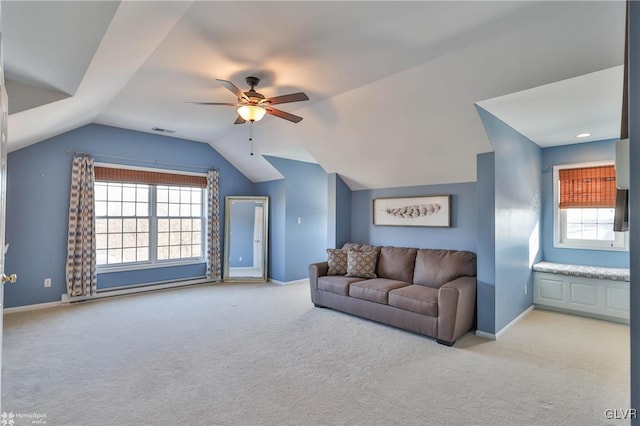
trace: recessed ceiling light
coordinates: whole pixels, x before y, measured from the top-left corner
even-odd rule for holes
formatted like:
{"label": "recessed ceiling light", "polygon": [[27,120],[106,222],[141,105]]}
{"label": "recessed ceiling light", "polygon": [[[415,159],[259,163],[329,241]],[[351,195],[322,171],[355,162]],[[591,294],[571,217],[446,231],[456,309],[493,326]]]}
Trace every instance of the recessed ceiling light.
{"label": "recessed ceiling light", "polygon": [[591,133],[581,133],[577,135],[576,134],[576,138],[585,138],[591,136]]}

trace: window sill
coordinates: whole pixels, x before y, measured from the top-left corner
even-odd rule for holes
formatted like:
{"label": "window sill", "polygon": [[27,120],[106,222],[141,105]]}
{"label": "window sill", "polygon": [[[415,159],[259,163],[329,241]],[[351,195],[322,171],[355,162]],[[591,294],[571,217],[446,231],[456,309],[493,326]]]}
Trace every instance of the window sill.
{"label": "window sill", "polygon": [[600,251],[628,252],[629,251],[628,247],[622,247],[606,245],[598,246],[588,245],[584,244],[568,243],[562,243],[554,242],[554,248],[563,249],[591,250]]}
{"label": "window sill", "polygon": [[141,270],[152,269],[166,268],[173,267],[194,265],[207,263],[205,259],[194,259],[196,260],[183,261],[175,262],[177,261],[136,264],[119,266],[97,267],[97,275],[102,274],[120,272],[124,272]]}

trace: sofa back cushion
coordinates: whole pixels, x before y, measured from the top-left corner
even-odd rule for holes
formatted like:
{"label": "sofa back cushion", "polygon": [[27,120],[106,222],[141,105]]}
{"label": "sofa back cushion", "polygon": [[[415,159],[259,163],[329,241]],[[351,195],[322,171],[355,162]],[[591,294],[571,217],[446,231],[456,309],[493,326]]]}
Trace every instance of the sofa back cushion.
{"label": "sofa back cushion", "polygon": [[412,248],[385,247],[381,248],[377,266],[377,273],[378,277],[385,278],[412,283],[413,279],[417,249]]}
{"label": "sofa back cushion", "polygon": [[476,276],[476,254],[466,251],[444,250],[421,249],[417,251],[413,281],[414,284],[422,285],[434,288],[438,288],[448,282],[463,276]]}

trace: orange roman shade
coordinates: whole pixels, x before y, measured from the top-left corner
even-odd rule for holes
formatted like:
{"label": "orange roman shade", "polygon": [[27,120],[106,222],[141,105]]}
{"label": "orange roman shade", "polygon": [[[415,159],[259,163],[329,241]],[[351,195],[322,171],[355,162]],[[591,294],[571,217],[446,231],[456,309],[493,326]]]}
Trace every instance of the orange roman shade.
{"label": "orange roman shade", "polygon": [[118,168],[103,167],[95,166],[95,180],[101,182],[121,182],[158,185],[188,186],[205,188],[207,185],[207,180],[205,176],[186,175],[173,173],[156,172],[141,170],[122,169]]}
{"label": "orange roman shade", "polygon": [[616,199],[616,188],[615,169],[612,164],[611,166],[604,166],[569,169],[563,169],[559,170],[560,191],[560,197],[559,208],[614,208]]}

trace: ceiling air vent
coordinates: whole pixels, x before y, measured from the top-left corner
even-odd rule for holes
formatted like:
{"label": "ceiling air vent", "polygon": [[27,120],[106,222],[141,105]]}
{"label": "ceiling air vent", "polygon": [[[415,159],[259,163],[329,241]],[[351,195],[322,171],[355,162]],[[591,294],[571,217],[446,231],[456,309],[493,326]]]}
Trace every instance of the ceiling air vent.
{"label": "ceiling air vent", "polygon": [[172,134],[176,132],[175,130],[166,129],[157,127],[155,127],[151,129],[155,132],[162,133]]}

